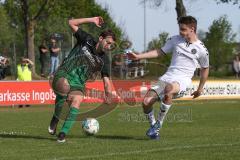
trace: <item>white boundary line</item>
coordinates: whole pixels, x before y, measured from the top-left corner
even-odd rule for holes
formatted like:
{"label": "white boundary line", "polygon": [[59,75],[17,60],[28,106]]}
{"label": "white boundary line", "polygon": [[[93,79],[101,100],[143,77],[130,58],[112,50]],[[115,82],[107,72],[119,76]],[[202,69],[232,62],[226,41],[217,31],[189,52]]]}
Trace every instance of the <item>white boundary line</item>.
{"label": "white boundary line", "polygon": [[136,154],[141,154],[154,152],[163,151],[179,150],[190,149],[200,148],[213,147],[218,147],[235,146],[240,145],[240,143],[230,143],[228,144],[213,144],[195,145],[177,146],[173,147],[159,148],[147,150],[140,150],[125,152],[122,153],[118,152],[114,152],[105,154],[97,155],[87,156],[83,156],[65,157],[58,158],[46,159],[47,160],[75,160],[86,159],[101,158],[115,156],[120,156]]}

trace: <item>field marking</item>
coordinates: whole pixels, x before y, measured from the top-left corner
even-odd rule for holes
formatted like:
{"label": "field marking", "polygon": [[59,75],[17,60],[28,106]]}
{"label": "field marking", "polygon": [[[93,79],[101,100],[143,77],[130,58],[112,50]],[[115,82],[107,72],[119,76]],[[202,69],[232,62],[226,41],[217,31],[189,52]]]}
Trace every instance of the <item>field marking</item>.
{"label": "field marking", "polygon": [[73,160],[86,159],[99,158],[115,156],[120,156],[136,154],[151,153],[151,152],[164,151],[178,150],[187,149],[203,148],[210,147],[220,147],[231,146],[235,146],[240,145],[240,143],[230,143],[228,144],[214,144],[196,145],[192,145],[180,146],[170,147],[154,149],[146,150],[140,150],[125,152],[121,153],[117,152],[109,153],[100,155],[84,156],[66,157],[57,158],[45,159],[46,160],[70,160],[75,159]]}
{"label": "field marking", "polygon": [[[191,104],[189,105],[197,105],[201,104],[199,105],[206,104],[219,104],[217,103],[226,104],[238,104],[239,102],[239,100],[233,100],[235,99],[229,100],[222,100],[221,102],[213,100],[209,101],[203,101],[202,99],[198,101],[193,100],[191,101],[174,101],[173,106],[178,106],[187,105]],[[119,104],[122,105],[126,105],[124,106],[118,106],[118,109],[127,108],[137,108],[142,107],[142,104],[140,103],[135,104],[137,105],[131,106],[130,106],[126,104]]]}

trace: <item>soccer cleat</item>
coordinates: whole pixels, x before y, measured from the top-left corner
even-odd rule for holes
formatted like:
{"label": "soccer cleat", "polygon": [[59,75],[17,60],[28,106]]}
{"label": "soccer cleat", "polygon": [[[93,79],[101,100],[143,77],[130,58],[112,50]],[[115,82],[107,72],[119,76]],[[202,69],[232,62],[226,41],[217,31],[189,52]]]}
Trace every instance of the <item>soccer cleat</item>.
{"label": "soccer cleat", "polygon": [[159,132],[155,132],[157,133],[151,136],[148,136],[152,139],[155,140],[159,140],[160,138],[160,136]]}
{"label": "soccer cleat", "polygon": [[48,128],[48,133],[52,135],[55,135],[56,134],[56,130],[58,122],[59,121],[58,118],[57,118],[54,116],[53,115],[51,122],[50,121],[50,126]]}
{"label": "soccer cleat", "polygon": [[58,135],[58,137],[57,142],[62,143],[63,143],[67,140],[65,140],[65,136],[66,136],[64,132],[60,132]]}
{"label": "soccer cleat", "polygon": [[158,121],[156,121],[156,123],[150,127],[146,133],[146,135],[152,139],[160,139],[160,137],[159,132],[161,127],[161,123]]}
{"label": "soccer cleat", "polygon": [[48,128],[48,133],[52,135],[55,135],[56,131],[56,127],[55,129],[51,129],[50,125]]}

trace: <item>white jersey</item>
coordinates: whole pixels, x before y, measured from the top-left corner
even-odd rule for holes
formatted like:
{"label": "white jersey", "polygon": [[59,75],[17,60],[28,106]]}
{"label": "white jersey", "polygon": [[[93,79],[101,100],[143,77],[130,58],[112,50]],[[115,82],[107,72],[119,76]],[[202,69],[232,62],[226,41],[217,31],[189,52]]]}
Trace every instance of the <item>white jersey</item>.
{"label": "white jersey", "polygon": [[207,49],[204,45],[200,40],[195,41],[197,42],[191,43],[188,42],[181,36],[179,34],[168,39],[166,43],[161,49],[165,54],[172,53],[172,56],[171,63],[167,71],[163,77],[166,76],[175,76],[175,77],[191,79],[193,77],[194,73],[194,72],[198,67],[205,68],[209,67],[209,54]]}

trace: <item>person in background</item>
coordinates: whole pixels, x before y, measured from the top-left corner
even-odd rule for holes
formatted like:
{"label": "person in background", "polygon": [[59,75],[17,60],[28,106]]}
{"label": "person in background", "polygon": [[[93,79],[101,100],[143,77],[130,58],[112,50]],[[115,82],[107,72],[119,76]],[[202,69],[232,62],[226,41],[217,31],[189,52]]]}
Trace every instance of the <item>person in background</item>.
{"label": "person in background", "polygon": [[8,66],[9,63],[9,59],[5,57],[1,56],[0,57],[0,80],[4,79],[6,75],[7,64]]}
{"label": "person in background", "polygon": [[[32,79],[32,70],[31,70],[33,65],[35,64],[29,59],[22,57],[20,62],[21,63],[17,65],[17,80],[20,81],[31,81]],[[19,108],[22,108],[23,106],[24,105],[19,105]],[[30,105],[26,105],[26,107],[30,107]]]}
{"label": "person in background", "polygon": [[41,76],[44,77],[46,76],[46,71],[48,58],[47,56],[49,51],[48,50],[45,39],[39,47],[40,58],[39,58],[41,66]]}
{"label": "person in background", "polygon": [[236,55],[233,61],[233,68],[235,73],[235,77],[238,78],[239,78],[240,74],[240,53],[237,55]]}
{"label": "person in background", "polygon": [[51,67],[50,72],[50,76],[53,76],[54,73],[57,69],[59,65],[59,58],[60,48],[58,47],[56,39],[52,38],[51,39],[51,43],[49,48],[50,54],[50,59],[51,65],[50,63]]}

